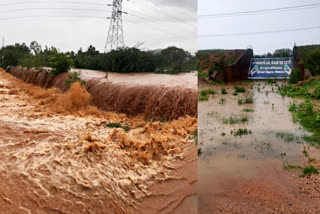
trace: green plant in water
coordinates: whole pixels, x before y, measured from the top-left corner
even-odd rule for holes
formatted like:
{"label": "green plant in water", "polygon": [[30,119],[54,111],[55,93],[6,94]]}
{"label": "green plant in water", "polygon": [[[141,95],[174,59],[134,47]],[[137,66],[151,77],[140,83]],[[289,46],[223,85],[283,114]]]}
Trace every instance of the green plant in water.
{"label": "green plant in water", "polygon": [[234,86],[235,92],[241,93],[245,93],[246,92],[245,88],[241,87],[240,87],[237,85]]}
{"label": "green plant in water", "polygon": [[234,136],[239,136],[252,134],[252,131],[247,129],[240,129],[242,128],[238,129],[235,133],[234,131]]}
{"label": "green plant in water", "polygon": [[223,98],[221,98],[219,102],[219,104],[225,104],[226,100]]}
{"label": "green plant in water", "polygon": [[228,94],[225,88],[222,88],[221,91],[222,94]]}

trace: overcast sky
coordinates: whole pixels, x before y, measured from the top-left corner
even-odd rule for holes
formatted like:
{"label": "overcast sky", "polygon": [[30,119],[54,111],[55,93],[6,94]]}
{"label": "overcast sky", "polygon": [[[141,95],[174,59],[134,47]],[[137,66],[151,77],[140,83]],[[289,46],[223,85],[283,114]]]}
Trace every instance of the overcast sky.
{"label": "overcast sky", "polygon": [[[229,17],[223,17],[207,19],[200,18],[198,22],[199,32],[199,49],[225,49],[246,48],[250,47],[254,49],[255,54],[263,54],[268,52],[272,52],[276,49],[283,48],[292,48],[295,42],[297,45],[320,44],[320,29],[304,31],[253,35],[210,37],[200,37],[203,35],[229,34],[253,32],[268,31],[314,27],[320,27],[319,19],[320,17],[320,7],[310,9],[304,9],[282,12]],[[301,5],[319,3],[319,0],[257,0],[199,0],[198,10],[199,15],[228,13],[255,10],[268,9]]]}
{"label": "overcast sky", "polygon": [[[104,51],[109,23],[106,17],[111,15],[111,8],[103,4],[111,4],[113,0],[64,0],[0,0],[0,38],[5,37],[5,45],[24,42],[28,44],[34,40],[38,41],[42,46],[55,46],[63,51],[71,50],[76,51],[81,47],[85,49],[90,45],[94,45],[99,51]],[[127,1],[123,0],[123,10],[129,13],[123,17],[125,45],[129,46],[133,46],[140,42],[145,42],[141,47],[145,49],[153,49],[164,48],[173,45],[183,48],[194,53],[197,49],[197,0],[133,0]],[[93,4],[78,4],[79,3],[95,3]],[[77,4],[70,2],[78,2]]]}

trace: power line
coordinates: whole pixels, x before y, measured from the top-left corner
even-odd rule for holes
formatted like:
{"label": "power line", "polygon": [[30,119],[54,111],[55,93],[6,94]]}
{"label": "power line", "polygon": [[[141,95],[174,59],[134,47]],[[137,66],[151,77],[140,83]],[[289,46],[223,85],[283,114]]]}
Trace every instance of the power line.
{"label": "power line", "polygon": [[294,10],[301,9],[307,9],[320,7],[320,3],[314,3],[316,4],[311,4],[295,6],[285,7],[268,9],[254,10],[238,12],[223,13],[215,14],[211,14],[199,15],[199,18],[215,18],[222,17],[239,16],[255,14],[279,12]]}
{"label": "power line", "polygon": [[278,30],[269,31],[251,32],[240,33],[224,34],[215,34],[199,35],[199,37],[220,37],[237,36],[252,35],[263,34],[278,33],[289,32],[300,31],[309,30],[320,29],[320,27],[308,27],[306,28],[298,28],[294,29]]}
{"label": "power line", "polygon": [[24,8],[22,9],[16,9],[4,10],[0,10],[0,13],[5,13],[14,12],[30,10],[64,10],[81,11],[85,11],[102,12],[112,12],[110,11],[99,9],[95,9],[79,8]]}
{"label": "power line", "polygon": [[107,19],[106,17],[90,16],[70,16],[60,15],[56,16],[52,15],[30,15],[26,16],[20,16],[4,18],[0,18],[0,21],[14,20],[17,19],[34,18],[48,17],[49,18],[88,18],[101,19],[105,20]]}
{"label": "power line", "polygon": [[59,1],[51,2],[35,1],[28,1],[26,2],[22,2],[6,3],[1,3],[0,6],[12,6],[16,5],[31,4],[48,4],[63,3],[72,4],[89,5],[106,6],[109,4],[105,3],[99,3],[85,2],[69,1]]}
{"label": "power line", "polygon": [[[164,25],[164,21],[156,18],[157,17],[150,16],[146,14],[144,14],[139,11],[130,9],[125,9],[129,12],[129,16],[133,16],[149,22],[154,23],[158,23],[162,26]],[[189,32],[187,31],[189,30],[185,28],[187,27],[184,27],[177,25],[176,24],[171,22],[169,23],[166,22],[165,25],[166,28],[171,31],[174,30],[176,30],[176,32],[184,32],[190,36],[194,36]]]}

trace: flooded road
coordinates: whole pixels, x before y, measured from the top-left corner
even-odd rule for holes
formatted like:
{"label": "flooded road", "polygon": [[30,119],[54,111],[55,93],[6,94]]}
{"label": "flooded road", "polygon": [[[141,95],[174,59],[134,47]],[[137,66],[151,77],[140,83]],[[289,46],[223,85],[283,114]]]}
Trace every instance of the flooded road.
{"label": "flooded road", "polygon": [[[302,193],[294,181],[292,175],[284,169],[284,164],[304,164],[307,159],[302,152],[306,146],[309,152],[309,147],[304,144],[302,137],[310,134],[303,130],[299,124],[293,122],[291,113],[287,110],[292,100],[276,93],[277,88],[274,84],[269,86],[263,82],[254,82],[250,84],[239,85],[247,91],[234,96],[234,85],[219,85],[213,86],[204,84],[200,85],[199,91],[205,89],[212,88],[219,92],[207,100],[199,103],[199,146],[201,150],[201,155],[199,159],[199,184],[198,188],[199,200],[199,213],[304,213],[314,213],[319,210],[320,199],[310,200],[308,196]],[[220,90],[224,87],[228,94],[223,95]]]}
{"label": "flooded road", "polygon": [[177,87],[188,88],[192,89],[197,90],[197,72],[188,73],[184,73],[172,75],[168,74],[144,73],[133,73],[125,74],[108,72],[108,76],[106,79],[106,73],[104,72],[90,70],[78,69],[72,69],[71,73],[72,72],[79,72],[80,70],[81,75],[81,79],[87,81],[94,78],[103,78],[112,82],[116,84],[116,83],[128,85],[156,86]]}
{"label": "flooded road", "polygon": [[[26,84],[7,73],[0,71],[0,200],[1,214],[22,213],[118,213],[179,213],[179,210],[186,210],[193,214],[194,208],[188,203],[196,193],[196,169],[197,159],[196,152],[197,148],[190,134],[197,129],[197,118],[185,117],[165,123],[157,122],[147,122],[141,117],[133,117],[129,118],[122,114],[103,112],[90,105],[90,95],[78,84],[73,85],[68,93],[63,94],[56,88],[45,90],[40,87]],[[105,126],[111,123],[118,123],[129,128],[109,128]]]}

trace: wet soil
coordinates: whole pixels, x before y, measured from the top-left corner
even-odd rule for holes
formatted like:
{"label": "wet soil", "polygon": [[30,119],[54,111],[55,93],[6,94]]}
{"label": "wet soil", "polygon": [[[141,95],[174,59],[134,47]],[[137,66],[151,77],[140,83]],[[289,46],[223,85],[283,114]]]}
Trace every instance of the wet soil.
{"label": "wet soil", "polygon": [[[182,210],[186,213],[195,213],[189,202],[195,204],[196,200],[192,197],[196,192],[196,170],[197,159],[196,152],[197,148],[190,134],[197,129],[197,118],[185,117],[165,123],[157,122],[147,122],[140,116],[128,118],[122,114],[102,112],[90,104],[89,100],[84,101],[77,96],[83,96],[89,99],[90,95],[85,93],[79,84],[71,87],[70,91],[64,95],[59,89],[44,90],[40,87],[27,84],[20,80],[1,70],[0,75],[0,200],[1,214],[22,213],[155,213],[178,213]],[[129,126],[131,130],[104,128],[109,123],[121,123]]]}
{"label": "wet soil", "polygon": [[[311,135],[307,131],[303,130],[299,124],[293,122],[291,114],[288,110],[290,103],[300,101],[281,97],[276,91],[277,87],[263,82],[244,83],[240,86],[246,88],[246,92],[234,96],[234,85],[217,85],[201,84],[199,90],[210,88],[214,89],[219,93],[210,97],[208,101],[199,102],[199,142],[202,153],[199,159],[199,184],[198,188],[199,202],[199,213],[320,213],[320,194],[311,195],[302,184],[302,180],[316,181],[309,186],[309,190],[318,185],[319,175],[313,175],[309,178],[299,178],[301,172],[285,170],[284,166],[288,164],[305,165],[309,161],[302,152],[306,150],[313,158],[319,158],[319,150],[309,146],[301,139],[305,135]],[[239,129],[248,129],[248,135],[234,136]],[[253,98],[253,103],[244,103],[247,98]],[[222,87],[228,91],[227,96],[221,93]],[[238,104],[239,99],[243,100],[243,105]]]}

